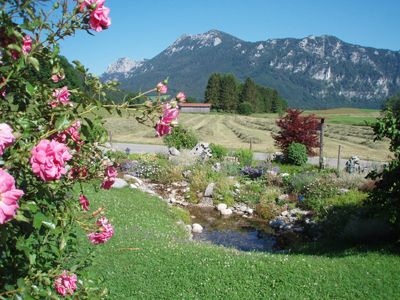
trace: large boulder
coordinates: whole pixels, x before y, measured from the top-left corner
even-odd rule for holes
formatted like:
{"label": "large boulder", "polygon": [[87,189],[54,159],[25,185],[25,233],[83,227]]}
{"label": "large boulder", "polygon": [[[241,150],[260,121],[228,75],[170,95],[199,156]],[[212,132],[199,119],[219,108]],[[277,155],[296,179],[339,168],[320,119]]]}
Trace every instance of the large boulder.
{"label": "large boulder", "polygon": [[208,143],[198,143],[191,151],[190,153],[194,156],[199,158],[202,160],[207,160],[212,157],[212,152],[210,148]]}
{"label": "large boulder", "polygon": [[128,186],[128,184],[125,180],[120,178],[116,178],[114,184],[113,182],[112,188],[123,188]]}

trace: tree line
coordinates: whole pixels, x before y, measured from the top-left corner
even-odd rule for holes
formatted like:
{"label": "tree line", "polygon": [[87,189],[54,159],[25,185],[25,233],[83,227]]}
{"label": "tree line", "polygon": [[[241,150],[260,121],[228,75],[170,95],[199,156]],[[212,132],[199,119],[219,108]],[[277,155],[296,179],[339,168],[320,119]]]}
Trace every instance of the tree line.
{"label": "tree line", "polygon": [[210,75],[205,92],[205,103],[212,103],[213,109],[230,112],[237,112],[242,114],[259,113],[265,112],[270,113],[283,112],[287,107],[287,103],[278,93],[275,89],[263,87],[255,83],[252,79],[248,78],[242,83],[232,74],[226,74],[214,73]]}

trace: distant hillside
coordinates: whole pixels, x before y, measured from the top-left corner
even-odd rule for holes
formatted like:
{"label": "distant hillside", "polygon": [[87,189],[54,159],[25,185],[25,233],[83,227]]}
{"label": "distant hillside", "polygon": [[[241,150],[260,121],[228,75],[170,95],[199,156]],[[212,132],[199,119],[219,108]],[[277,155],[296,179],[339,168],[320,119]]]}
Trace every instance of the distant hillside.
{"label": "distant hillside", "polygon": [[150,88],[158,81],[169,76],[172,93],[181,90],[194,97],[204,100],[204,92],[210,73],[232,73],[241,80],[250,77],[258,84],[276,89],[288,102],[291,107],[311,108],[352,107],[378,108],[387,97],[400,90],[400,52],[360,46],[346,43],[333,36],[311,36],[300,39],[288,38],[254,42],[247,42],[220,31],[212,30],[203,34],[191,35],[183,35],[170,46],[152,59],[136,62],[123,58],[112,64],[102,76],[102,80],[119,80],[123,89],[133,91]]}

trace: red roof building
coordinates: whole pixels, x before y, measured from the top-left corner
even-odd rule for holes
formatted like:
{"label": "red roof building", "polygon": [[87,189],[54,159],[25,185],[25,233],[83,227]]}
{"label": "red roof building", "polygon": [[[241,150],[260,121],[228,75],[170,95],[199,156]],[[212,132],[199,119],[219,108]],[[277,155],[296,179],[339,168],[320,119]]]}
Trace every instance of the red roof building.
{"label": "red roof building", "polygon": [[211,108],[211,104],[209,103],[179,103],[179,107],[181,112],[184,113],[209,113]]}

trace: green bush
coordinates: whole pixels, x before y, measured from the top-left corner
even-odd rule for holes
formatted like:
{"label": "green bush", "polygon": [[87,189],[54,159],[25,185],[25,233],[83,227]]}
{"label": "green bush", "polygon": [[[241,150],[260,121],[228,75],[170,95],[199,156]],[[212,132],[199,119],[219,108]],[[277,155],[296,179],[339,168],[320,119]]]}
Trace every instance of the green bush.
{"label": "green bush", "polygon": [[281,192],[279,188],[272,187],[264,190],[260,198],[260,202],[256,205],[256,211],[259,216],[266,220],[270,220],[273,219],[281,213],[284,209],[285,208],[277,204],[276,199],[280,196]]}
{"label": "green bush", "polygon": [[239,104],[237,110],[239,114],[244,115],[249,115],[253,113],[253,111],[251,103],[247,102],[244,102]]}
{"label": "green bush", "polygon": [[221,172],[222,173],[227,176],[238,176],[240,173],[241,168],[239,164],[237,162],[229,161],[223,161],[221,164],[222,169]]}
{"label": "green bush", "polygon": [[246,180],[248,181],[246,181],[240,185],[239,190],[240,191],[238,195],[237,196],[237,201],[240,202],[252,204],[256,204],[260,202],[260,198],[263,193],[265,189],[265,185],[260,181]]}
{"label": "green bush", "polygon": [[374,242],[390,239],[393,235],[393,229],[387,221],[381,218],[372,216],[368,213],[368,209],[364,206],[369,194],[351,190],[347,193],[333,196],[326,199],[324,205],[316,216],[322,230],[323,236],[330,239],[340,239],[360,243],[365,243]]}
{"label": "green bush", "polygon": [[192,171],[188,179],[189,183],[190,190],[189,194],[190,198],[188,200],[193,203],[197,203],[201,200],[198,195],[199,193],[203,193],[211,181],[209,177],[209,171],[205,168],[201,166],[198,165],[191,170]]}
{"label": "green bush", "polygon": [[302,144],[298,143],[294,143],[290,144],[287,150],[287,161],[288,163],[300,166],[304,165],[306,163],[308,159],[306,146]]}
{"label": "green bush", "polygon": [[214,191],[214,195],[212,196],[216,199],[213,200],[217,202],[218,203],[224,203],[228,205],[228,206],[232,206],[235,202],[234,195],[233,191],[234,189],[235,180],[228,177],[223,176],[219,176],[215,181],[214,179],[216,185]]}
{"label": "green bush", "polygon": [[313,172],[302,172],[304,173],[294,174],[290,176],[286,176],[283,180],[286,187],[286,191],[289,193],[299,194],[303,194],[305,192],[305,188],[317,179],[317,173]]}
{"label": "green bush", "polygon": [[221,145],[219,145],[211,143],[209,146],[212,152],[213,157],[218,159],[222,159],[223,157],[227,156],[228,153],[228,149]]}
{"label": "green bush", "polygon": [[237,157],[241,166],[251,166],[251,165],[253,161],[253,152],[249,149],[242,149],[235,151],[233,154],[233,156]]}
{"label": "green bush", "polygon": [[169,147],[174,147],[179,150],[182,149],[191,149],[196,146],[197,142],[198,144],[198,139],[196,135],[192,132],[188,130],[186,130],[183,126],[179,125],[173,129],[171,134],[164,137],[164,143]]}

